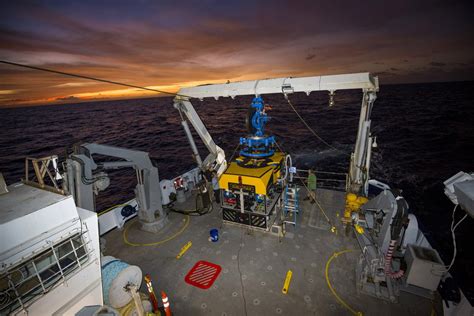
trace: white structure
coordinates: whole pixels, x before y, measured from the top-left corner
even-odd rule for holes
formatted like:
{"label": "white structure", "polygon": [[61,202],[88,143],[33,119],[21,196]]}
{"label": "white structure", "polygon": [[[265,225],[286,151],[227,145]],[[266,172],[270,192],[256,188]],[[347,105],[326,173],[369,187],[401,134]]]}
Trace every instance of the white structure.
{"label": "white structure", "polygon": [[[225,156],[221,148],[215,145],[205,127],[199,118],[189,99],[195,98],[199,99],[227,97],[233,98],[237,96],[248,95],[260,96],[266,94],[272,94],[281,93],[287,96],[294,93],[301,92],[308,94],[317,91],[328,91],[330,95],[330,106],[334,103],[332,97],[337,90],[361,89],[363,93],[357,138],[354,151],[351,158],[350,171],[350,192],[361,193],[367,196],[369,175],[371,150],[375,140],[371,137],[370,130],[371,121],[370,117],[379,87],[378,78],[373,76],[369,73],[348,74],[305,77],[295,78],[291,77],[244,81],[221,84],[214,84],[183,88],[178,91],[178,95],[175,99],[175,106],[180,112],[182,117],[184,112],[211,153],[203,163],[206,167],[213,162],[217,165],[214,169],[220,174],[225,170]],[[183,119],[183,125],[199,166],[202,164],[187,123]]]}
{"label": "white structure", "polygon": [[0,195],[0,314],[59,315],[73,315],[83,307],[89,305],[103,305],[99,239],[97,217],[95,213],[76,207],[72,197],[54,193],[27,185],[19,183],[8,187],[8,193]]}

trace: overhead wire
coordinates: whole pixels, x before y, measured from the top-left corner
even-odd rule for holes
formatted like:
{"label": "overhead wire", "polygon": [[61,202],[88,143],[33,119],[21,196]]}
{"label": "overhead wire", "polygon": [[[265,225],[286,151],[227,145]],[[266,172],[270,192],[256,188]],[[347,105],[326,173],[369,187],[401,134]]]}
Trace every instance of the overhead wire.
{"label": "overhead wire", "polygon": [[[13,66],[25,68],[35,70],[57,74],[67,76],[83,79],[118,85],[126,87],[139,89],[164,94],[183,97],[190,98],[190,97],[185,95],[166,91],[163,90],[144,87],[110,80],[93,77],[55,70],[47,68],[23,64],[4,60],[0,60],[0,64],[1,63]],[[100,179],[100,177],[96,179],[88,179],[83,173],[81,179],[84,184],[92,184]],[[99,214],[100,215],[118,206],[117,205],[104,211]],[[124,235],[124,240],[127,242],[125,234]],[[77,162],[83,163],[81,160]]]}
{"label": "overhead wire", "polygon": [[[67,72],[59,71],[47,68],[23,64],[4,60],[0,60],[0,63],[18,67],[47,72],[67,76],[83,79],[90,80],[133,88],[149,91],[170,95],[183,97],[190,98],[189,96],[157,89],[150,88],[134,85],[124,83],[110,80],[104,79],[88,76],[75,74]],[[316,137],[323,143],[334,150],[339,151],[345,154],[350,156],[350,155],[333,146],[326,141],[315,132],[308,124],[298,112],[294,106],[291,102],[287,94],[284,92],[284,96],[287,101],[289,105],[295,113],[304,124],[311,133]],[[321,210],[328,221],[330,221],[323,209],[317,201],[315,201],[318,205]],[[232,156],[233,156],[238,148],[237,146]],[[125,235],[123,239],[126,239]]]}
{"label": "overhead wire", "polygon": [[457,245],[456,240],[455,231],[460,224],[466,219],[468,214],[466,213],[455,225],[455,215],[458,205],[457,203],[454,207],[452,214],[452,219],[451,226],[450,228],[452,237],[453,245],[453,257],[449,265],[445,266],[443,267],[445,268],[432,269],[431,272],[435,275],[439,276],[448,273],[454,264],[457,254]]}
{"label": "overhead wire", "polygon": [[458,206],[458,204],[457,203],[453,210],[451,227],[451,231],[452,235],[454,250],[453,257],[451,261],[449,266],[447,267],[447,271],[445,272],[449,272],[455,261],[457,253],[457,249],[455,232],[456,228],[464,221],[468,214],[466,213],[461,219],[458,223],[454,224],[455,222],[455,213]]}
{"label": "overhead wire", "polygon": [[[307,186],[303,180],[301,180],[301,182],[306,189],[309,196],[317,205],[323,215],[328,223],[331,227],[331,231],[336,232],[336,228],[335,226],[330,219],[324,209],[316,198],[310,194],[311,191]],[[299,174],[297,172],[296,175],[300,178]]]}
{"label": "overhead wire", "polygon": [[88,76],[75,74],[67,72],[59,71],[47,68],[34,66],[18,63],[2,60],[0,60],[0,63],[6,64],[8,65],[31,69],[41,71],[53,73],[61,75],[90,80],[106,83],[118,85],[127,87],[150,91],[158,93],[189,98],[189,96],[157,89],[149,88],[120,82],[104,79]]}
{"label": "overhead wire", "polygon": [[[307,191],[308,196],[316,203],[321,212],[325,218],[327,222],[331,227],[331,231],[337,234],[337,230],[335,226],[317,199],[310,194],[311,191],[307,186],[298,173],[296,173],[296,176],[301,179],[300,180],[303,185]],[[279,143],[275,141],[275,143],[278,148],[281,152],[285,152],[282,148],[280,144],[277,144]]]}
{"label": "overhead wire", "polygon": [[351,155],[335,147],[330,144],[315,132],[298,112],[290,100],[288,94],[284,93],[284,96],[287,101],[288,104],[302,122],[311,133],[319,140],[324,144],[330,148],[342,153],[348,156],[352,156]]}
{"label": "overhead wire", "polygon": [[227,161],[232,161],[237,151],[240,146],[240,142],[235,148],[232,154],[230,159]]}
{"label": "overhead wire", "polygon": [[[67,76],[83,79],[118,85],[126,87],[139,89],[164,94],[183,97],[188,98],[192,97],[186,95],[165,91],[163,90],[144,87],[110,80],[77,74],[40,67],[18,63],[13,62],[4,60],[0,60],[0,63],[18,67],[47,72]],[[350,156],[351,155],[335,147],[330,144],[315,132],[303,118],[296,109],[290,100],[287,93],[283,93],[285,98],[292,109],[299,118],[311,133],[323,143],[327,146],[335,150]]]}

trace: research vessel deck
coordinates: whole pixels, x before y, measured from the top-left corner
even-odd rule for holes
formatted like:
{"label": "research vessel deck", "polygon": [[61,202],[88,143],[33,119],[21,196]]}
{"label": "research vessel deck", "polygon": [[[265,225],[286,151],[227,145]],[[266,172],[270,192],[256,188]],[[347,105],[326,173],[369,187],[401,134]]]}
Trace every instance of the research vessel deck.
{"label": "research vessel deck", "polygon": [[[339,217],[344,209],[345,193],[336,190],[318,189],[317,194],[319,205],[304,199],[305,194],[300,194],[301,210],[296,227],[289,227],[284,237],[252,229],[223,224],[221,210],[216,203],[212,213],[201,216],[185,216],[175,213],[168,214],[172,224],[160,234],[142,233],[135,218],[128,222],[123,230],[114,230],[106,234],[106,253],[142,267],[143,272],[151,275],[156,288],[166,289],[174,315],[350,315],[350,311],[340,303],[327,284],[328,280],[339,297],[355,311],[368,315],[429,315],[434,311],[441,315],[441,301],[436,297],[435,301],[401,291],[399,304],[394,304],[357,292],[355,280],[356,276],[354,268],[361,252],[354,236],[345,233]],[[222,266],[222,271],[212,286],[206,290],[187,284],[183,278],[200,259]],[[288,294],[281,293],[288,269],[293,272]],[[208,241],[209,231],[213,228],[219,229],[219,241],[213,242]],[[176,258],[181,249],[189,240],[193,244],[180,259]],[[321,211],[321,206],[336,227],[336,231],[331,233],[331,228]],[[346,250],[351,251],[336,256],[327,264],[334,254]]]}
{"label": "research vessel deck", "polygon": [[[182,88],[173,101],[192,151],[197,167],[172,179],[160,179],[156,161],[147,152],[95,143],[76,144],[63,162],[56,155],[25,159],[25,175],[22,186],[37,188],[68,199],[71,219],[76,226],[62,230],[59,237],[51,236],[52,230],[38,222],[57,225],[61,219],[42,213],[42,206],[25,219],[19,214],[4,224],[7,237],[21,246],[21,239],[15,235],[20,218],[38,231],[25,231],[52,249],[31,245],[25,257],[12,242],[2,262],[2,298],[7,298],[0,309],[21,313],[48,310],[53,314],[74,314],[82,308],[92,315],[93,309],[112,308],[116,314],[128,314],[133,307],[139,312],[145,308],[170,315],[169,304],[174,315],[363,315],[415,315],[468,313],[473,310],[464,297],[450,297],[447,287],[451,265],[444,263],[418,226],[418,221],[400,191],[369,176],[372,149],[377,147],[376,139],[370,132],[372,108],[379,88],[377,78],[368,73],[342,75],[268,79]],[[266,134],[264,130],[271,107],[264,103],[262,95],[281,92],[290,106],[315,137],[320,138],[295,109],[289,97],[293,93],[329,92],[329,106],[334,106],[334,91],[362,89],[362,99],[358,131],[353,153],[349,155],[349,169],[335,187],[323,185],[334,180],[318,177],[317,190],[315,173],[338,176],[333,172],[300,170],[292,163],[291,153],[284,152],[273,135]],[[226,157],[225,152],[214,141],[191,103],[192,99],[236,97],[255,94],[248,111],[247,134],[239,140],[239,157]],[[107,170],[131,167],[136,173],[135,198],[102,211],[96,208],[96,196],[110,186]],[[474,175],[460,172],[444,182],[445,193],[454,204],[471,213]],[[7,213],[24,200],[12,194],[16,189],[0,182],[0,188],[5,197],[0,205]],[[77,276],[87,275],[86,267],[91,267],[101,279],[85,278],[103,293],[94,295]],[[192,125],[209,152],[205,160],[201,157],[188,123]],[[54,282],[43,278],[43,271],[57,265]],[[64,286],[77,291],[60,301],[54,298],[57,293],[65,295]],[[75,254],[80,247],[88,250],[85,262]],[[38,284],[32,289],[24,289],[25,280],[37,280]],[[61,257],[66,237],[73,248]],[[70,236],[78,232],[81,243],[76,247]],[[69,265],[63,266],[64,256],[71,256]],[[55,203],[51,211],[64,210],[59,204]],[[159,305],[153,289],[163,300]]]}

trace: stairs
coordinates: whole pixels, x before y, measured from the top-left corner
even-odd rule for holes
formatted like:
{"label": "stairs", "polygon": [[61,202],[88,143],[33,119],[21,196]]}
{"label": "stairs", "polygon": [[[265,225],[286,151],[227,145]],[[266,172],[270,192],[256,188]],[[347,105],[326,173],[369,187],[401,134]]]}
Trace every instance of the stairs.
{"label": "stairs", "polygon": [[283,217],[284,215],[283,223],[287,224],[291,224],[295,226],[297,221],[297,216],[300,210],[299,207],[299,196],[298,198],[299,188],[294,184],[288,183],[285,187],[283,197]]}

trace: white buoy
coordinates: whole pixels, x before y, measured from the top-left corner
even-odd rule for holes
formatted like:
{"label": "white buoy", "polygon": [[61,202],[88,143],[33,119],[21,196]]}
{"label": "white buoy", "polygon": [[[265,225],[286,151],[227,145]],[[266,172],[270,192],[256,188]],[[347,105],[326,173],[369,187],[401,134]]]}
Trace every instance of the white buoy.
{"label": "white buoy", "polygon": [[115,308],[120,308],[128,304],[132,300],[132,296],[125,290],[126,284],[134,284],[139,288],[142,281],[142,272],[140,268],[136,266],[127,264],[127,263],[111,256],[102,257],[102,278],[103,282],[102,286],[103,290],[104,303]]}

